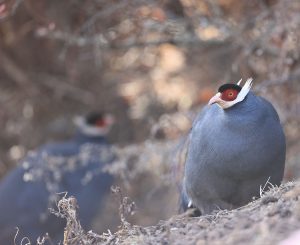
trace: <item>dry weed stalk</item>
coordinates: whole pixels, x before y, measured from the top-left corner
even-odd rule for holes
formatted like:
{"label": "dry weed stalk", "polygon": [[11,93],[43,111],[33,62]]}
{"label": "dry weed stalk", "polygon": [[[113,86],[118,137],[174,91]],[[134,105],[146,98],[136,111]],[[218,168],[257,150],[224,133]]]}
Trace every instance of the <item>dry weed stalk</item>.
{"label": "dry weed stalk", "polygon": [[52,209],[50,209],[51,212],[57,216],[63,218],[65,218],[67,222],[65,227],[63,244],[66,245],[71,245],[88,244],[92,244],[86,233],[82,228],[77,216],[77,208],[78,210],[77,200],[73,196],[66,198],[66,195],[57,203],[58,211],[56,211]]}
{"label": "dry weed stalk", "polygon": [[136,209],[136,205],[135,202],[131,201],[129,197],[124,197],[121,188],[118,186],[112,186],[111,189],[112,193],[116,195],[118,199],[119,203],[119,212],[121,224],[121,229],[128,230],[132,228],[132,226],[126,219],[126,218],[128,215],[132,215],[134,214]]}

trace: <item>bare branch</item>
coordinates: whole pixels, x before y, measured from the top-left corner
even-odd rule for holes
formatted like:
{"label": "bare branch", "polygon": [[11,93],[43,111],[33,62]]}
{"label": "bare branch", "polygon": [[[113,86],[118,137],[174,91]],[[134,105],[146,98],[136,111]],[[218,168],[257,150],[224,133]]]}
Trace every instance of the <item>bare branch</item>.
{"label": "bare branch", "polygon": [[170,43],[178,45],[184,45],[188,46],[192,45],[201,46],[207,46],[221,44],[229,40],[217,40],[219,39],[204,41],[195,36],[193,37],[182,37],[164,38],[157,40],[145,42],[140,42],[135,40],[131,41],[132,40],[118,44],[110,43],[104,39],[102,34],[97,35],[92,37],[76,36],[66,32],[58,31],[49,32],[45,30],[40,30],[35,33],[39,37],[44,37],[60,41],[66,42],[70,45],[78,46],[80,47],[92,45],[97,44],[100,49],[127,49],[133,47],[143,48],[150,46],[158,46],[162,44]]}

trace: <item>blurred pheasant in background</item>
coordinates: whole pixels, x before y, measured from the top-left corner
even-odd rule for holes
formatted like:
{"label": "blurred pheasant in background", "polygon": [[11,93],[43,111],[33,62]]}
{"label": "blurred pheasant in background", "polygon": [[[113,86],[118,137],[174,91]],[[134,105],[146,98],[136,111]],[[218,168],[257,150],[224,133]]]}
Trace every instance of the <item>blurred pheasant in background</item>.
{"label": "blurred pheasant in background", "polygon": [[286,151],[285,136],[276,111],[270,102],[256,95],[250,91],[252,84],[252,79],[248,79],[242,88],[240,85],[241,81],[236,84],[225,84],[220,87],[217,94],[211,98],[208,104],[196,118],[189,136],[189,141],[181,199],[181,207],[184,211],[189,207],[196,207],[202,215],[207,214],[219,209],[232,209],[246,204],[260,195],[260,190],[268,183],[272,185],[280,185],[283,177]]}
{"label": "blurred pheasant in background", "polygon": [[97,113],[92,113],[85,117],[77,117],[75,122],[79,130],[72,139],[66,142],[46,144],[34,152],[28,154],[26,158],[20,166],[10,172],[0,183],[0,244],[13,244],[17,226],[20,230],[15,244],[19,244],[21,239],[26,236],[35,244],[37,238],[48,233],[53,243],[63,240],[63,233],[66,221],[49,213],[49,208],[55,208],[55,202],[58,198],[57,193],[65,192],[76,197],[78,206],[80,207],[79,218],[84,229],[90,229],[92,221],[105,202],[105,197],[110,191],[110,187],[113,182],[113,178],[109,173],[104,173],[103,168],[112,161],[114,157],[110,150],[110,146],[107,142],[106,135],[109,131],[112,121],[111,117]]}

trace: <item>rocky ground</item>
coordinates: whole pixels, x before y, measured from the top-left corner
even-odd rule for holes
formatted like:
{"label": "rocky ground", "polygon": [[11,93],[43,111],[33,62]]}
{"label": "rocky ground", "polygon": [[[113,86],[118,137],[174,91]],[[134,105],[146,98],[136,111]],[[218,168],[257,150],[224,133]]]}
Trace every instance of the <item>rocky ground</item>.
{"label": "rocky ground", "polygon": [[62,214],[67,218],[68,224],[66,228],[67,234],[64,244],[166,244],[182,244],[213,245],[234,244],[269,245],[267,244],[293,245],[300,244],[299,234],[300,232],[300,182],[289,182],[279,187],[275,187],[264,193],[260,199],[255,200],[247,205],[238,209],[230,211],[225,210],[219,211],[211,215],[199,217],[190,217],[188,213],[173,216],[169,220],[161,221],[156,225],[147,227],[138,226],[128,223],[125,218],[127,210],[130,210],[130,203],[120,202],[120,209],[121,225],[119,230],[114,233],[109,232],[99,235],[91,232],[85,233],[81,228],[79,222],[75,219],[73,203],[74,199],[70,198],[61,200],[60,204]]}

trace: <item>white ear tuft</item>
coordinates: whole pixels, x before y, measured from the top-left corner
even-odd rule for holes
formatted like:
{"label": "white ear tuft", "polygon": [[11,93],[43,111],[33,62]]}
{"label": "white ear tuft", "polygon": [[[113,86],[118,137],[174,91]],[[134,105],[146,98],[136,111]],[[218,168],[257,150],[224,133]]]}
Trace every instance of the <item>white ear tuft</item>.
{"label": "white ear tuft", "polygon": [[247,80],[239,93],[235,101],[236,101],[236,103],[243,101],[246,96],[249,92],[251,88],[253,83],[253,79],[251,78],[247,79]]}
{"label": "white ear tuft", "polygon": [[237,83],[237,84],[239,87],[242,81],[242,79],[240,79]]}
{"label": "white ear tuft", "polygon": [[73,119],[73,123],[78,127],[81,127],[84,123],[84,118],[81,116],[77,116],[79,115],[75,116]]}

